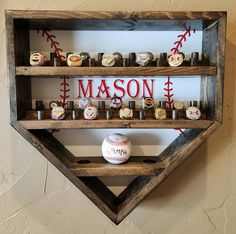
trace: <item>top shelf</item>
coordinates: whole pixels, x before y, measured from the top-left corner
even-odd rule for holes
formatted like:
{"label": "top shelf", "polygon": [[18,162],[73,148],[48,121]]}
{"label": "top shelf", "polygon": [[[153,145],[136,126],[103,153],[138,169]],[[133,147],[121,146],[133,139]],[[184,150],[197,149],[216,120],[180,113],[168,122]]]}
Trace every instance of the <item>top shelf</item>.
{"label": "top shelf", "polygon": [[203,30],[214,24],[219,18],[226,14],[225,12],[151,12],[103,12],[105,11],[97,12],[90,12],[60,11],[22,11],[18,10],[16,11],[6,11],[7,15],[17,20],[16,22],[18,28],[36,30],[43,28],[49,28],[53,30],[117,30],[126,30],[130,31],[137,30],[145,31],[146,30],[151,31],[151,30],[177,31],[183,29],[183,24],[188,25],[191,21],[191,26],[197,30]]}
{"label": "top shelf", "polygon": [[167,75],[176,76],[189,76],[200,75],[215,76],[217,71],[216,66],[197,66],[189,67],[191,66],[171,67],[49,67],[43,66],[39,67],[21,66],[16,66],[16,75],[31,76],[54,77],[61,76],[65,75],[78,77],[79,76],[169,76]]}

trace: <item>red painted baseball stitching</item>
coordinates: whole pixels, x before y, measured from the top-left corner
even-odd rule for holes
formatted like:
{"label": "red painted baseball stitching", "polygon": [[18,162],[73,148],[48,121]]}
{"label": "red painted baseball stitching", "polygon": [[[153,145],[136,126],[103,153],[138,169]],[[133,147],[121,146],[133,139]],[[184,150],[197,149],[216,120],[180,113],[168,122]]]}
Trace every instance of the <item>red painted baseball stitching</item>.
{"label": "red painted baseball stitching", "polygon": [[166,91],[166,94],[163,95],[167,98],[166,105],[167,103],[167,108],[171,109],[172,105],[174,101],[172,97],[174,96],[174,94],[170,92],[173,91],[173,88],[171,88],[171,85],[173,85],[173,83],[170,79],[170,76],[168,76],[167,81],[165,83],[166,88],[163,89]]}
{"label": "red painted baseball stitching", "polygon": [[[57,46],[59,46],[59,42],[58,42],[54,39],[56,39],[56,36],[52,34],[48,33],[52,30],[42,30],[42,37],[45,37],[46,34],[46,38],[47,42],[50,42],[51,46],[50,44],[51,48],[53,48],[55,53],[57,54],[59,61],[60,63],[64,58],[65,60],[65,56],[61,54],[63,51],[62,49]],[[37,32],[39,33],[39,29]]]}
{"label": "red painted baseball stitching", "polygon": [[63,93],[60,96],[61,100],[60,103],[62,107],[65,107],[67,103],[66,99],[67,100],[70,96],[67,94],[70,90],[69,87],[69,83],[68,85],[67,81],[69,78],[65,76],[59,78],[62,79],[62,83],[60,84],[62,87],[63,88],[59,90]]}
{"label": "red painted baseball stitching", "polygon": [[[191,26],[188,27],[184,22],[183,24],[182,24],[185,30],[185,32],[184,33],[177,36],[177,38],[179,38],[180,39],[174,42],[175,47],[171,48],[171,52],[173,52],[175,54],[179,52],[179,48],[182,48],[183,44],[183,42],[186,42],[187,38],[191,36]],[[170,76],[168,76],[167,81],[165,84],[166,88],[163,89],[166,91],[166,94],[164,95],[167,99],[167,104],[168,108],[171,108],[174,101],[173,97],[174,95],[174,94],[170,92],[173,91],[173,88],[170,87],[174,84],[173,83],[171,80]],[[195,29],[192,29],[193,33],[195,33]]]}
{"label": "red painted baseball stitching", "polygon": [[[56,41],[56,36],[50,33],[51,30],[44,30],[46,29],[42,30],[42,37],[46,37],[47,42],[49,42],[52,49],[53,47],[54,51],[57,55],[57,57],[59,61],[60,62],[65,59],[65,56],[61,53],[64,51],[60,48],[59,47],[59,42]],[[68,95],[69,90],[70,92],[69,83],[67,83],[67,81],[69,78],[65,76],[59,78],[62,79],[62,82],[59,84],[63,87],[59,90],[63,93],[60,96],[61,100],[60,102],[63,108],[64,107],[65,107],[67,103],[67,99],[71,96]],[[39,33],[39,29],[37,32]]]}
{"label": "red painted baseball stitching", "polygon": [[[174,44],[175,47],[171,48],[171,52],[173,52],[173,54],[179,53],[179,48],[182,48],[183,44],[183,42],[186,42],[188,36],[189,37],[191,36],[191,26],[187,27],[186,23],[185,25],[184,23],[183,26],[185,30],[185,32],[184,33],[177,36],[177,38],[180,40],[175,41]],[[195,33],[195,29],[192,30],[193,32],[194,33]]]}
{"label": "red painted baseball stitching", "polygon": [[[184,44],[182,43],[187,41],[187,37],[190,37],[191,35],[191,26],[188,27],[186,24],[186,23],[183,22],[181,23],[185,31],[184,33],[177,36],[178,40],[174,42],[174,47],[170,49],[173,54],[179,53],[179,48],[182,48],[183,45]],[[167,108],[171,108],[174,101],[173,97],[174,95],[174,94],[170,92],[173,91],[173,88],[170,87],[174,84],[173,83],[171,80],[170,76],[168,76],[167,81],[165,84],[166,88],[163,89],[167,92],[163,95],[167,98]],[[174,129],[179,131],[182,133],[184,132],[180,129]],[[195,29],[192,29],[192,32],[195,33]]]}

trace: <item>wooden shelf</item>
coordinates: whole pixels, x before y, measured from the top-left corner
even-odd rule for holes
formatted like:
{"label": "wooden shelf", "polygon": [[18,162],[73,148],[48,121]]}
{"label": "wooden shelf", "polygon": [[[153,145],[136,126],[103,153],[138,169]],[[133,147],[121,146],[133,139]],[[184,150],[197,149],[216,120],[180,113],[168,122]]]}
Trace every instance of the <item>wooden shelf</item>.
{"label": "wooden shelf", "polygon": [[167,75],[176,76],[200,75],[215,76],[216,74],[216,66],[198,66],[192,67],[188,66],[174,67],[48,67],[44,66],[40,67],[20,66],[16,66],[16,75],[31,76],[40,76],[49,77],[62,76],[64,75],[72,77],[74,76],[78,77],[79,76],[157,76],[155,75],[164,76],[169,76]]}
{"label": "wooden shelf", "polygon": [[[169,175],[220,126],[223,120],[223,93],[225,54],[226,22],[226,12],[102,12],[50,11],[27,11],[6,11],[6,24],[9,86],[10,100],[10,117],[12,126],[56,167],[102,211],[117,225],[158,185]],[[175,120],[169,119],[160,121],[153,118],[153,112],[147,113],[145,120],[139,120],[136,111],[132,120],[120,120],[116,112],[113,119],[105,120],[104,113],[100,115],[98,120],[83,120],[80,112],[78,120],[70,120],[71,114],[66,115],[66,119],[58,121],[50,120],[50,111],[45,111],[45,120],[36,120],[36,112],[32,108],[32,87],[31,78],[50,78],[62,76],[74,77],[85,76],[85,78],[92,76],[171,76],[181,77],[186,76],[201,76],[200,87],[200,99],[203,103],[207,103],[207,119],[202,119],[195,121],[183,119]],[[109,35],[109,30],[124,31],[182,31],[184,27],[190,33],[190,29],[203,32],[200,43],[202,46],[201,50],[211,66],[201,66],[191,67],[186,63],[180,67],[155,67],[155,63],[148,67],[50,67],[44,66],[40,67],[20,66],[28,64],[30,51],[30,30],[93,30],[106,31]],[[146,128],[147,132],[151,128],[168,128],[173,129],[177,128],[186,129],[156,157],[131,157],[127,163],[119,165],[112,165],[104,161],[103,157],[82,157],[78,158],[69,151],[48,129],[62,129],[85,128]],[[137,176],[118,196],[111,192],[103,182],[95,176]]]}
{"label": "wooden shelf", "polygon": [[157,156],[132,156],[127,162],[122,164],[118,165],[111,164],[104,160],[103,157],[79,157],[77,163],[72,163],[69,168],[71,172],[72,172],[77,176],[152,176],[160,174],[164,170],[164,166],[160,160]]}
{"label": "wooden shelf", "polygon": [[128,30],[147,30],[149,31],[154,30],[177,31],[183,29],[183,19],[187,25],[191,24],[191,26],[197,30],[203,30],[213,24],[215,20],[225,15],[224,12],[213,12],[215,11],[207,12],[161,12],[156,11],[149,12],[145,11],[141,12],[117,12],[113,13],[104,11],[102,12],[94,12],[82,11],[78,12],[72,11],[25,11],[19,10],[15,11],[8,10],[7,13],[13,17],[18,19],[19,24],[18,27],[29,30],[37,30],[43,27],[49,28],[53,30],[116,30],[114,31],[121,30],[123,31]]}
{"label": "wooden shelf", "polygon": [[195,129],[197,128],[204,129],[209,127],[213,122],[212,120],[195,120],[197,121],[181,119],[177,120],[160,120],[150,119],[140,120],[136,119],[128,120],[115,119],[107,120],[101,119],[103,120],[86,120],[82,119],[76,120],[56,120],[46,119],[44,120],[20,120],[19,122],[27,129],[64,129],[66,128],[71,129],[75,128],[82,129],[89,129],[94,128],[92,129],[111,128],[166,128],[164,129],[174,128]]}

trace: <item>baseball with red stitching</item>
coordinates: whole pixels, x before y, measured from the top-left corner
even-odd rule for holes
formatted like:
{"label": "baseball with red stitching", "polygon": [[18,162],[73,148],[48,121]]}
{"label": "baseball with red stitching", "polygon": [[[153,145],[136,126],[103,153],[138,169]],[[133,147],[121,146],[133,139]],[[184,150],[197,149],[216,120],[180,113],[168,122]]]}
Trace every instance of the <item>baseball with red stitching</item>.
{"label": "baseball with red stitching", "polygon": [[115,134],[108,135],[104,140],[102,146],[102,154],[104,158],[104,159],[113,164],[120,164],[125,162],[129,159],[131,152],[131,143],[127,136],[117,133],[113,133]]}

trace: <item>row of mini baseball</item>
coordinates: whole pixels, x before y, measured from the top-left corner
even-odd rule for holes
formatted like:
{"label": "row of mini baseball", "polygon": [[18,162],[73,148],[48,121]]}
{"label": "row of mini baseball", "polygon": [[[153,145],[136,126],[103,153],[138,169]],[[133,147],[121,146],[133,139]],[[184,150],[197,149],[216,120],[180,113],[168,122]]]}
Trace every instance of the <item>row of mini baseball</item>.
{"label": "row of mini baseball", "polygon": [[[157,101],[154,98],[150,97],[142,97],[141,102],[136,100],[123,101],[122,98],[118,97],[114,97],[109,100],[110,101],[100,100],[96,101],[96,103],[89,98],[80,98],[76,101],[72,100],[68,100],[65,108],[69,110],[72,110],[77,108],[80,109],[84,110],[86,107],[91,106],[97,106],[98,110],[104,110],[110,108],[115,109],[119,109],[123,107],[128,107],[133,110],[138,109],[152,109],[156,107],[159,107],[163,109],[167,109],[167,101],[163,100]],[[57,106],[61,106],[60,102],[56,100],[53,100],[45,104],[49,106],[47,108],[42,100],[36,100],[35,104],[35,109],[37,110],[48,109],[52,109],[52,108]],[[198,107],[198,101],[194,100],[193,100],[189,102],[189,104],[185,103],[182,101],[174,101],[172,107],[173,105],[173,109],[179,110],[183,110],[187,108],[185,107],[191,106]]]}
{"label": "row of mini baseball", "polygon": [[[94,120],[98,118],[99,114],[99,110],[94,106],[89,106],[84,109],[83,114],[83,118],[87,120]],[[51,111],[51,118],[54,120],[61,120],[65,119],[66,111],[63,107],[59,106],[58,107],[54,107]],[[197,120],[200,118],[201,114],[200,110],[196,107],[190,107],[186,109],[186,118],[192,120]],[[119,109],[119,115],[120,119],[125,119],[129,120],[133,119],[134,114],[133,110],[127,107]],[[167,119],[167,111],[168,110],[157,107],[154,110],[154,115],[155,119],[159,120],[163,120]],[[70,119],[76,120],[80,118],[79,115],[79,111],[78,109],[74,109],[71,111],[71,115]],[[178,110],[173,110],[175,109],[171,110],[172,118],[174,120],[178,120],[180,117],[180,111]],[[109,120],[113,118],[113,110],[111,109],[106,109],[105,112],[106,112],[105,119]],[[37,119],[42,121],[45,117],[45,111],[43,110],[37,110]],[[139,110],[139,119],[142,120],[146,118],[146,110],[142,109]]]}
{"label": "row of mini baseball", "polygon": [[97,60],[91,57],[89,53],[85,52],[77,53],[67,52],[64,60],[57,56],[57,53],[51,52],[50,55],[50,60],[47,60],[47,58],[44,54],[37,52],[30,54],[30,65],[33,66],[87,66],[93,67],[94,66],[117,67],[139,66],[143,67],[148,66],[156,66],[160,67],[165,66],[171,66],[175,67],[183,65],[188,66],[209,65],[209,62],[206,56],[202,55],[201,62],[199,59],[199,52],[193,52],[189,60],[185,59],[184,53],[179,53],[167,56],[167,53],[160,53],[159,57],[155,59],[153,53],[149,52],[145,52],[135,53],[133,52],[128,54],[128,58],[125,58],[122,54],[118,52],[110,53],[97,53]]}
{"label": "row of mini baseball", "polygon": [[[138,111],[138,118],[140,119],[144,119],[146,118],[146,114],[147,108],[146,110],[142,108],[138,110],[134,110],[128,107],[123,107],[125,108],[115,109],[106,109],[105,112],[105,119],[109,120],[113,118],[113,113],[115,110],[119,111],[119,115],[120,119],[133,119],[134,115],[135,114],[133,113]],[[99,111],[97,107],[92,105],[91,106],[87,106],[83,111],[83,118],[88,120],[92,120],[97,119],[99,115]],[[66,111],[62,106],[54,106],[51,110],[51,118],[55,120],[61,120],[65,119],[67,109]],[[191,120],[195,120],[199,119],[201,115],[201,111],[195,106],[191,106],[186,109],[185,114],[186,112],[186,117]],[[167,119],[167,110],[161,106],[159,107],[154,108],[154,112],[150,112],[149,110],[149,115],[150,113],[154,113],[154,117],[159,120],[163,120]],[[76,120],[79,119],[79,110],[77,109],[70,109],[72,110],[68,110],[71,114],[70,119]],[[172,109],[171,112],[172,119],[175,120],[179,119],[180,115],[181,112],[182,114],[182,110],[174,109]],[[38,120],[41,120],[45,118],[45,110],[43,109],[37,109],[37,116]]]}

